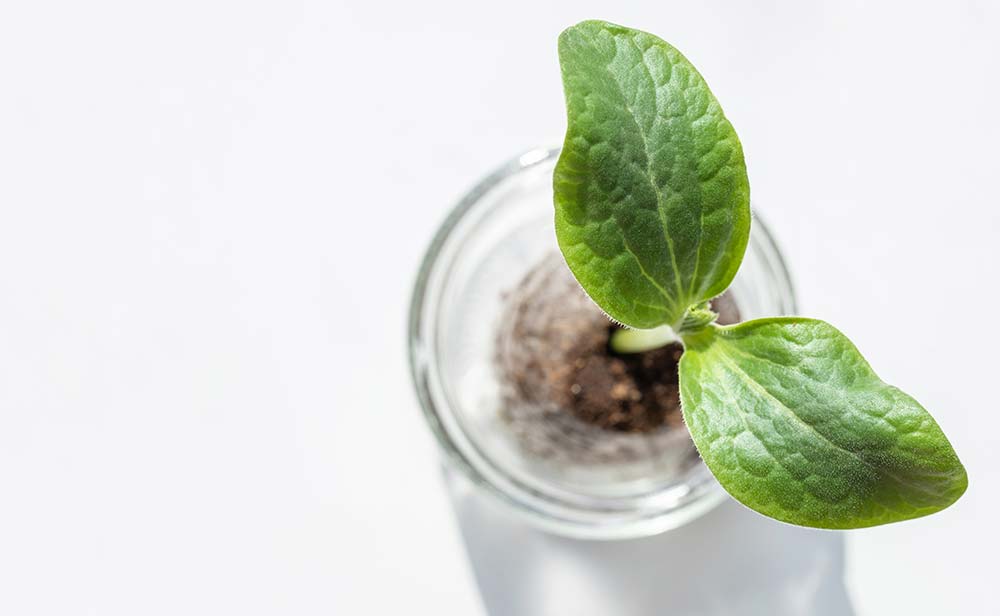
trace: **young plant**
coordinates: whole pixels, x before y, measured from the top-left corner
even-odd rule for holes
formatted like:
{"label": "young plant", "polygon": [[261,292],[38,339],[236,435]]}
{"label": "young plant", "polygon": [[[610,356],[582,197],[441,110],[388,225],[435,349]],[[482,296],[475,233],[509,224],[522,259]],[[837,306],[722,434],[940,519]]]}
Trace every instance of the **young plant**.
{"label": "young plant", "polygon": [[740,267],[750,234],[749,184],[740,140],[698,71],[675,48],[651,34],[599,21],[586,21],[564,31],[558,43],[568,116],[566,140],[554,174],[556,233],[565,260],[584,290],[610,317],[631,328],[618,331],[611,342],[618,352],[636,352],[679,340],[685,348],[678,368],[683,415],[696,446],[711,472],[734,498],[758,512],[792,524],[828,528],[858,528],[910,519],[939,511],[957,500],[967,488],[967,472],[932,416],[914,398],[880,380],[856,348],[841,332],[823,321],[797,317],[764,318],[730,326],[718,326],[708,302],[727,289]]}

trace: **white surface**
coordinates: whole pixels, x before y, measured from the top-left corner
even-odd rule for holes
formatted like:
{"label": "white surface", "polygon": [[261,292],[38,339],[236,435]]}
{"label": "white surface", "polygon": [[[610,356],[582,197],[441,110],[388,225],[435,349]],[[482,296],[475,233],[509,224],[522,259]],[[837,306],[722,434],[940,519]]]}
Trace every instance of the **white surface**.
{"label": "white surface", "polygon": [[775,523],[730,500],[678,531],[643,539],[608,542],[575,540],[554,536],[523,525],[457,474],[450,474],[448,484],[485,605],[491,616],[549,616],[555,614],[582,616],[681,614],[685,616],[716,616],[749,615],[772,616],[855,616],[844,582],[844,535]]}
{"label": "white surface", "polygon": [[1000,546],[992,514],[1000,509],[996,356],[1000,336],[989,315],[997,308],[1000,218],[997,198],[1000,16],[995,2],[768,2],[552,3],[106,2],[7,2],[0,12],[0,411],[0,614],[221,614],[477,613],[481,608],[428,436],[410,392],[403,351],[405,306],[416,263],[433,229],[460,192],[510,154],[560,136],[564,123],[554,41],[559,29],[583,18],[600,17],[642,27],[673,41],[701,68],[736,126],[748,152],[753,191],[791,262],[805,313],[833,321],[856,341],[885,379],[901,385],[934,411],[971,472],[971,490],[952,510],[925,520],[849,534],[846,583],[858,615],[976,613],[993,603],[993,559]]}

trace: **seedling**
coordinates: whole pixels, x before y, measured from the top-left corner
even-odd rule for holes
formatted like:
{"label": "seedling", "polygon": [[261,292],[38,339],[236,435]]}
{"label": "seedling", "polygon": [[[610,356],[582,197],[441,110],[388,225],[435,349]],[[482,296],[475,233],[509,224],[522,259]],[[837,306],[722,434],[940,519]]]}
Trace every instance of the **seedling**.
{"label": "seedling", "polygon": [[599,21],[586,21],[564,31],[558,43],[568,116],[565,143],[554,173],[556,234],[566,262],[585,292],[612,318],[628,327],[611,337],[614,351],[632,353],[679,341],[685,349],[678,368],[683,415],[694,442],[708,468],[733,497],[758,512],[792,524],[828,528],[858,528],[911,519],[939,511],[956,501],[967,488],[967,474],[951,445],[931,415],[914,398],[880,380],[858,350],[841,332],[823,321],[798,317],[763,318],[729,326],[717,326],[709,301],[729,288],[741,264],[750,235],[749,186],[741,142],[700,74],[678,50],[651,34]]}

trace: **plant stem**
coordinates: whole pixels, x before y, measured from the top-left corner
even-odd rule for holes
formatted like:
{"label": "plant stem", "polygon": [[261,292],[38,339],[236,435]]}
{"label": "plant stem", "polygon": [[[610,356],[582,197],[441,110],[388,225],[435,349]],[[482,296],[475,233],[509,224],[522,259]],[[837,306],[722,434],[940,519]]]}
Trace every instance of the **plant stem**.
{"label": "plant stem", "polygon": [[680,342],[680,339],[672,328],[667,324],[653,329],[621,329],[612,333],[609,344],[612,350],[619,353],[637,353],[655,349],[674,343]]}

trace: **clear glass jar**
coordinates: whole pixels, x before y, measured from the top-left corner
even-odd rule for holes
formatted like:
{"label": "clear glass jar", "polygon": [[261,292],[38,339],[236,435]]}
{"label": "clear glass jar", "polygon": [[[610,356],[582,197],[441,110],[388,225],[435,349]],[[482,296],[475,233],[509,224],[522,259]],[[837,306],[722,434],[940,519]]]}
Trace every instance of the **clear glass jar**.
{"label": "clear glass jar", "polygon": [[[524,447],[501,418],[503,403],[495,363],[498,324],[503,308],[503,297],[534,268],[558,251],[553,227],[552,174],[559,149],[533,149],[508,162],[477,184],[448,216],[434,238],[420,268],[410,310],[409,341],[411,371],[423,411],[451,464],[531,523],[552,532],[573,537],[609,539],[645,536],[674,528],[708,511],[727,496],[695,453],[686,430],[673,430],[671,435],[613,433],[588,426],[588,447],[610,438],[639,454],[626,461],[595,461],[572,456],[539,457]],[[796,312],[792,284],[778,249],[765,226],[755,217],[745,261],[730,290],[743,320]]]}

